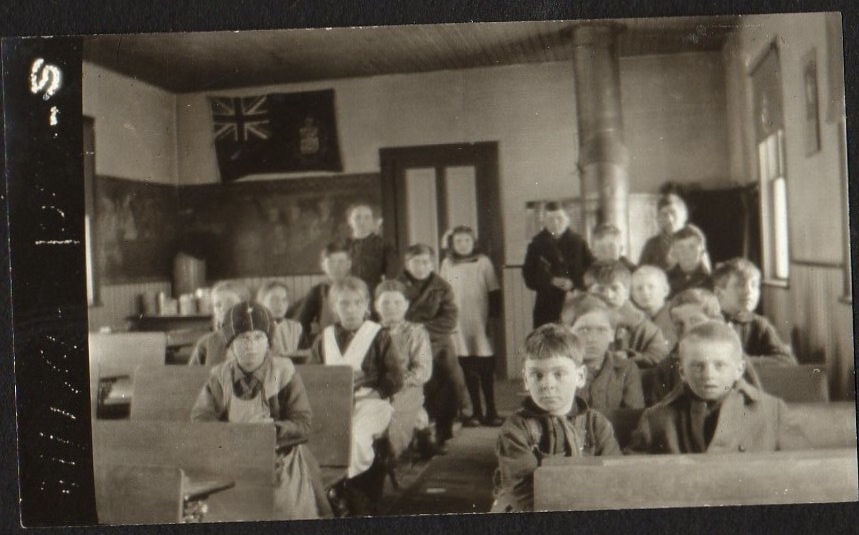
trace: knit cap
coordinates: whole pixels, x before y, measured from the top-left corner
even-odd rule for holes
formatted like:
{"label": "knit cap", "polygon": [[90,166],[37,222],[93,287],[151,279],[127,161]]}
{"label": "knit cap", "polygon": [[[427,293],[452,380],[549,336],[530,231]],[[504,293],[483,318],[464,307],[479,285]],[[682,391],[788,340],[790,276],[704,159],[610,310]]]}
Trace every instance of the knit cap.
{"label": "knit cap", "polygon": [[263,305],[244,301],[232,306],[225,316],[222,325],[222,332],[225,338],[227,347],[229,347],[232,342],[238,335],[256,330],[263,331],[268,338],[270,344],[271,339],[273,323],[269,312]]}

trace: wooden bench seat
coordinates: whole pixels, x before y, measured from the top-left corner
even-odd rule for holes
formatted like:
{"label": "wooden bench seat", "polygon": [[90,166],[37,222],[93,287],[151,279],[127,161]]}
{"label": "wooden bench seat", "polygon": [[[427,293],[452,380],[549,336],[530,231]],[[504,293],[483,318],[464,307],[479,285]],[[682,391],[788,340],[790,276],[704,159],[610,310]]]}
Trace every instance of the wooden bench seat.
{"label": "wooden bench seat", "polygon": [[796,366],[756,366],[755,370],[761,382],[762,388],[767,392],[788,402],[796,402],[800,403],[829,401],[828,380],[825,365],[798,365]]}
{"label": "wooden bench seat", "polygon": [[134,464],[131,460],[121,464],[100,461],[96,459],[94,474],[96,504],[99,523],[111,525],[128,524],[152,524],[177,523],[181,521],[182,515],[184,476],[179,468],[171,466],[157,466]]}
{"label": "wooden bench seat", "polygon": [[606,457],[548,458],[534,474],[535,510],[586,510],[768,504],[843,502],[859,500],[857,485],[857,450],[853,449],[708,455],[677,455]]}

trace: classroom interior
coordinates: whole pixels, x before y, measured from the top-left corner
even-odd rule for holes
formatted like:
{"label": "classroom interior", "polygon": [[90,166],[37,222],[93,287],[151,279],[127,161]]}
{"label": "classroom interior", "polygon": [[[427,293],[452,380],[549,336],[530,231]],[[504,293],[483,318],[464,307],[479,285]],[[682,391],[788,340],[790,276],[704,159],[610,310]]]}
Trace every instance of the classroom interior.
{"label": "classroom interior", "polygon": [[[144,497],[148,483],[128,484],[139,473],[122,466],[129,436],[142,443],[169,436],[182,471],[157,459],[159,451],[138,451],[146,462],[158,465],[158,489],[167,478],[186,485],[189,472],[205,488],[212,473],[224,470],[214,451],[227,443],[234,460],[224,475],[234,486],[220,493],[207,487],[208,521],[266,519],[270,488],[263,482],[272,458],[246,453],[272,440],[271,429],[245,434],[213,424],[198,430],[183,424],[197,391],[180,392],[187,384],[203,384],[206,371],[181,366],[190,346],[211,326],[210,318],[192,307],[183,314],[156,314],[158,295],[180,298],[176,273],[180,255],[204,260],[204,283],[238,279],[253,290],[269,279],[283,280],[295,301],[324,278],[317,262],[320,240],[343,231],[348,200],[364,199],[380,209],[383,236],[400,248],[419,240],[438,246],[445,229],[465,219],[478,229],[481,243],[496,268],[503,295],[503,327],[496,334],[499,380],[514,384],[520,373],[516,350],[530,331],[534,294],[524,286],[521,271],[528,241],[538,231],[541,202],[561,199],[573,215],[571,227],[586,237],[599,218],[601,195],[582,164],[595,156],[581,151],[591,115],[579,107],[609,86],[618,94],[619,139],[626,152],[627,254],[635,261],[646,239],[656,233],[656,203],[662,186],[671,181],[689,191],[690,219],[707,233],[713,262],[747,255],[763,268],[761,311],[791,344],[800,364],[815,374],[813,399],[801,399],[808,421],[820,425],[821,451],[787,453],[753,459],[772,484],[791,487],[825,473],[835,489],[791,493],[766,503],[767,487],[730,494],[732,473],[714,461],[701,464],[717,490],[688,499],[666,485],[658,499],[640,501],[623,482],[625,464],[580,467],[609,491],[575,505],[580,509],[696,505],[700,499],[742,504],[841,500],[844,487],[856,498],[854,353],[841,17],[837,14],[798,14],[412,26],[346,29],[100,36],[85,38],[82,85],[86,151],[90,352],[94,393],[103,377],[133,375],[127,391],[112,392],[131,412],[120,419],[102,418],[93,402],[95,467],[115,486],[100,495],[104,507],[122,510],[132,486]],[[340,164],[337,169],[251,175],[224,185],[218,166],[209,98],[304,92],[333,89]],[[759,136],[755,82],[772,61],[778,71],[770,80],[781,97],[776,150],[783,179],[776,193],[763,176],[770,141]],[[324,468],[342,467],[351,400],[310,399],[326,416],[311,441]],[[616,78],[588,69],[584,53],[606,44],[577,37],[586,26],[608,29]],[[547,466],[540,481],[544,509],[570,509],[570,501],[556,499],[570,476],[566,466]],[[346,380],[309,373],[304,382],[321,390]],[[161,493],[158,507],[174,515],[179,494]],[[493,437],[484,430],[481,449],[491,456]],[[147,415],[153,405],[172,410],[168,416]],[[196,442],[203,434],[213,437],[202,450]],[[158,514],[135,521],[165,522]],[[809,74],[814,75],[814,96],[808,95]],[[481,483],[488,497],[492,481]]]}

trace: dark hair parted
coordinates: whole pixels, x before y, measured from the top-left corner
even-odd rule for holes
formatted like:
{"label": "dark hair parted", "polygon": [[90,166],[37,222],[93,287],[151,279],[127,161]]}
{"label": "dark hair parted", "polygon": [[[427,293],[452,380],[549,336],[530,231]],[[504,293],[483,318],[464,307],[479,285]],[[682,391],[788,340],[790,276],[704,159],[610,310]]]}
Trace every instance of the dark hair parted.
{"label": "dark hair parted", "polygon": [[720,263],[714,269],[712,276],[714,285],[720,288],[726,288],[731,276],[735,275],[745,280],[749,280],[753,278],[760,279],[761,275],[760,269],[752,262],[745,258],[740,257],[736,257]]}
{"label": "dark hair parted", "polygon": [[582,365],[583,361],[584,349],[583,345],[579,339],[565,327],[555,324],[546,324],[531,332],[526,338],[520,353],[523,363],[528,360],[544,360],[556,357],[563,357],[572,359],[578,365]]}
{"label": "dark hair parted", "polygon": [[340,240],[332,241],[325,245],[321,252],[321,260],[324,260],[330,256],[337,253],[344,253],[351,258],[351,250],[347,242]]}
{"label": "dark hair parted", "polygon": [[404,256],[405,260],[407,261],[413,257],[426,254],[432,257],[435,255],[435,250],[430,246],[422,243],[418,243],[409,246],[405,251]]}

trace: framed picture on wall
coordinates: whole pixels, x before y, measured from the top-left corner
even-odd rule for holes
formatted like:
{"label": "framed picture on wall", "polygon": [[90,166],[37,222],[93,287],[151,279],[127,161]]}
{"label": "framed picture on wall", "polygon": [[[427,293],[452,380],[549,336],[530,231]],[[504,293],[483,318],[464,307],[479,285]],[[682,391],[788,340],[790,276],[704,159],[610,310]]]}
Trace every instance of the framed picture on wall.
{"label": "framed picture on wall", "polygon": [[820,151],[820,142],[819,104],[817,72],[816,49],[812,48],[803,58],[803,69],[805,113],[805,152],[806,156],[810,156]]}

